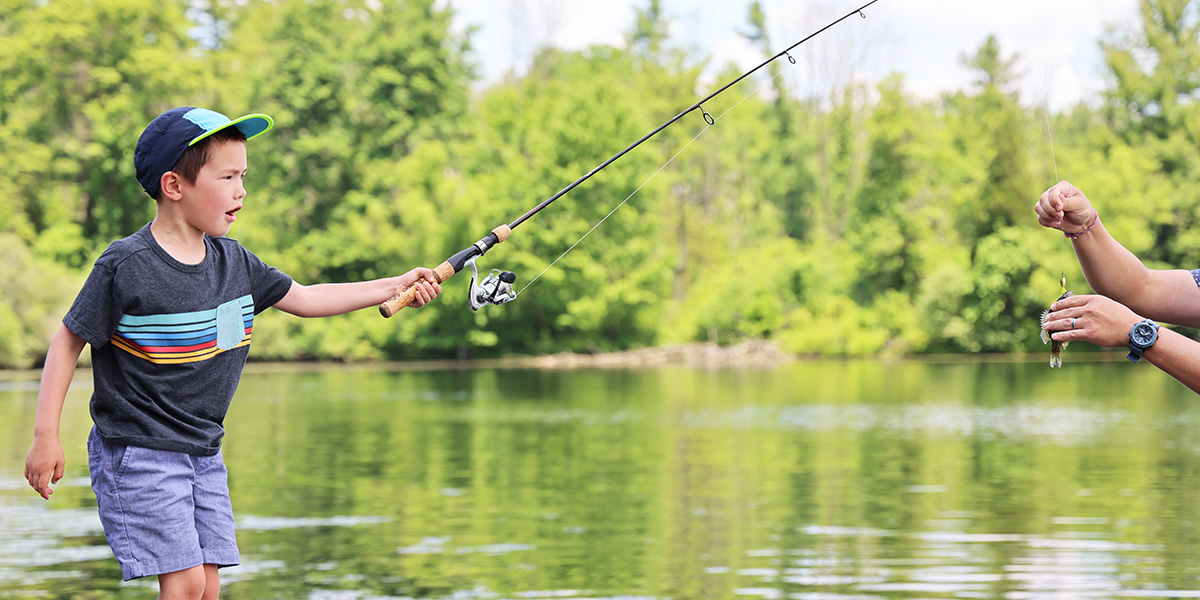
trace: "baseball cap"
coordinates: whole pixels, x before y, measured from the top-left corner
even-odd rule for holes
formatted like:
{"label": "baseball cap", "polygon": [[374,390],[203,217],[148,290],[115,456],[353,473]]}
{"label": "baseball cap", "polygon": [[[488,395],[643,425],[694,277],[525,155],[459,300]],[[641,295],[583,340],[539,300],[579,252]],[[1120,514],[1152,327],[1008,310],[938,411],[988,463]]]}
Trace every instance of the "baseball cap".
{"label": "baseball cap", "polygon": [[140,137],[136,146],[134,160],[137,177],[143,188],[153,198],[159,192],[162,175],[173,168],[188,147],[221,130],[231,126],[238,128],[249,140],[273,127],[273,120],[265,114],[250,114],[232,120],[220,113],[205,108],[178,107],[161,114],[148,125]]}

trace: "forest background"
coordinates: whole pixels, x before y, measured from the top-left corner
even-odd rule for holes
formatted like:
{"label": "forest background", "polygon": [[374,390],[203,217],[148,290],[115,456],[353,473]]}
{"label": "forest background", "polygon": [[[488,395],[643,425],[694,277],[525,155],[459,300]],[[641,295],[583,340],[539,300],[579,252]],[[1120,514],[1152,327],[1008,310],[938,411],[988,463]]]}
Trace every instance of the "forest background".
{"label": "forest background", "polygon": [[[306,320],[269,310],[258,317],[253,357],[260,360],[357,360],[468,357],[619,350],[681,342],[767,340],[800,356],[1041,351],[1036,316],[1058,295],[1060,270],[1078,294],[1088,290],[1072,253],[1059,235],[1037,226],[1031,205],[1055,179],[1046,126],[1053,130],[1058,172],[1090,194],[1110,231],[1152,268],[1194,268],[1200,253],[1200,0],[1142,0],[1142,26],[1102,40],[1110,83],[1100,99],[1046,116],[1042,100],[1019,97],[1020,56],[1004,55],[993,37],[961,60],[977,75],[970,87],[927,100],[909,93],[900,74],[875,82],[850,81],[818,97],[804,97],[773,76],[791,65],[781,60],[704,107],[715,116],[740,103],[515,302],[474,312],[466,307],[467,275],[451,278],[437,302],[384,321],[373,309],[331,319]],[[106,245],[152,220],[155,206],[136,183],[131,157],[139,133],[154,116],[175,105],[207,106],[234,116],[255,111],[272,115],[277,128],[250,146],[246,209],[229,235],[304,284],[382,277],[438,263],[500,224],[511,221],[710,91],[703,58],[673,45],[659,1],[644,2],[623,47],[540,51],[528,72],[477,90],[469,32],[455,34],[450,9],[430,0],[249,0],[202,3],[166,0],[0,0],[0,367],[36,367],[92,263]],[[515,270],[519,289],[632,192],[705,126],[700,117],[684,119],[540,213],[480,261],[480,267]],[[745,35],[768,56],[792,41],[770,40],[759,3],[747,3]],[[728,65],[718,77],[730,81],[748,66]]]}

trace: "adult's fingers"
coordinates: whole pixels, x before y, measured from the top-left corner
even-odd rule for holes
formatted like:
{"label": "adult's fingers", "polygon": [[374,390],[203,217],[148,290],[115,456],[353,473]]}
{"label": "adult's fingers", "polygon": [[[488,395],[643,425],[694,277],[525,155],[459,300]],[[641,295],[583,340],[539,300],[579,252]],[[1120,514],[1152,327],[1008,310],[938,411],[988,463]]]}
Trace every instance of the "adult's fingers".
{"label": "adult's fingers", "polygon": [[1061,211],[1054,211],[1047,207],[1043,201],[1039,201],[1034,208],[1036,216],[1037,215],[1039,224],[1045,227],[1052,228],[1061,228],[1062,216]]}
{"label": "adult's fingers", "polygon": [[1057,310],[1051,311],[1046,317],[1047,323],[1054,321],[1075,318],[1082,318],[1086,313],[1086,307],[1080,306],[1078,307],[1061,307]]}
{"label": "adult's fingers", "polygon": [[1076,329],[1058,330],[1051,332],[1051,337],[1054,341],[1063,342],[1068,342],[1080,340],[1086,340],[1087,332],[1081,328]]}
{"label": "adult's fingers", "polygon": [[[1093,295],[1075,295],[1055,301],[1050,308],[1052,312],[1051,318],[1056,318],[1060,316],[1057,313],[1066,309],[1086,306],[1095,296]],[[1073,316],[1079,316],[1077,314]]]}

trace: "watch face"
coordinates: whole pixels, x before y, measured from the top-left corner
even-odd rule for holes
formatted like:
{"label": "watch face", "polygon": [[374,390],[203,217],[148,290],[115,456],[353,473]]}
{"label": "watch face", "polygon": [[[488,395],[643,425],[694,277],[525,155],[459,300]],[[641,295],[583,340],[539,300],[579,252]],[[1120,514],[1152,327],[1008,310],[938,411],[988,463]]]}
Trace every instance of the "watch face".
{"label": "watch face", "polygon": [[1150,344],[1154,339],[1156,333],[1153,327],[1145,323],[1138,323],[1132,330],[1130,336],[1132,342],[1140,346],[1145,346]]}

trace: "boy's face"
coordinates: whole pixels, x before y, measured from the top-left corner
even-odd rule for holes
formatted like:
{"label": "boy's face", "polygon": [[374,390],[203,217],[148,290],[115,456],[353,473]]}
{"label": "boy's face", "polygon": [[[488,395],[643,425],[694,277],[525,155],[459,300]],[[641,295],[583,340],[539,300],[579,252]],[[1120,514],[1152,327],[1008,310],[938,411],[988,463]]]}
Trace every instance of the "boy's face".
{"label": "boy's face", "polygon": [[236,218],[236,214],[242,207],[246,191],[242,182],[247,171],[247,157],[246,146],[243,142],[229,141],[218,145],[211,149],[212,159],[201,168],[194,184],[189,184],[186,180],[180,179],[183,196],[181,206],[188,224],[212,236],[222,236],[227,234]]}

